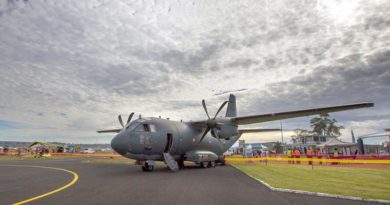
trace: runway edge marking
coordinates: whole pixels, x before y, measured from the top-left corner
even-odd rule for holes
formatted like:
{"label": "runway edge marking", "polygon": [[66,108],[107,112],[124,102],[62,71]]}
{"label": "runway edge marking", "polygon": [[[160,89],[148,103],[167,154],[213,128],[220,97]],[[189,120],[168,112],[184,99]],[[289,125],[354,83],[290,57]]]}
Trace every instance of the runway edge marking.
{"label": "runway edge marking", "polygon": [[29,165],[0,165],[1,166],[5,166],[24,167],[39,168],[56,170],[65,172],[69,173],[73,175],[73,180],[67,184],[61,187],[46,193],[39,195],[35,197],[24,200],[19,202],[13,203],[13,205],[19,205],[34,201],[47,196],[54,194],[63,190],[71,186],[77,182],[79,177],[77,173],[69,170],[60,168],[52,167],[41,166]]}
{"label": "runway edge marking", "polygon": [[359,197],[347,196],[343,195],[327,194],[329,193],[313,192],[305,191],[289,189],[281,188],[277,188],[273,187],[266,182],[259,179],[249,174],[242,171],[235,166],[231,164],[229,165],[242,173],[255,180],[259,182],[268,188],[273,191],[284,192],[289,193],[293,193],[309,195],[316,196],[328,197],[335,198],[353,200],[357,201],[372,202],[376,202],[381,203],[390,204],[390,200],[374,199],[367,199]]}

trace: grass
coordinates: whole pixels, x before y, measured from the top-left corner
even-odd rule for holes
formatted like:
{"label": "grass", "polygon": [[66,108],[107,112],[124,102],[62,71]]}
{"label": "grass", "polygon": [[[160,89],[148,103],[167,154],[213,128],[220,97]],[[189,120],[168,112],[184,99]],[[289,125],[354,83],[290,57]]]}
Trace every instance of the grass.
{"label": "grass", "polygon": [[390,188],[390,170],[371,169],[343,167],[319,166],[315,166],[313,171],[310,166],[299,165],[277,164],[270,163],[267,165],[261,164],[231,163],[240,170],[271,185],[272,187],[307,191],[359,197],[369,199],[381,199],[390,200],[390,196],[389,192]]}

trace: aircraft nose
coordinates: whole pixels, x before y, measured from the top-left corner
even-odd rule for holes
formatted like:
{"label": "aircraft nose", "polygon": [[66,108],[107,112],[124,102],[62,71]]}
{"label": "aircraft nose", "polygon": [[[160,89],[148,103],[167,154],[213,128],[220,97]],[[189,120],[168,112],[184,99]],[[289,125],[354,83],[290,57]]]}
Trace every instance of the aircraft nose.
{"label": "aircraft nose", "polygon": [[122,155],[126,154],[129,148],[129,141],[127,137],[122,133],[117,135],[112,139],[111,143],[111,147],[118,153]]}

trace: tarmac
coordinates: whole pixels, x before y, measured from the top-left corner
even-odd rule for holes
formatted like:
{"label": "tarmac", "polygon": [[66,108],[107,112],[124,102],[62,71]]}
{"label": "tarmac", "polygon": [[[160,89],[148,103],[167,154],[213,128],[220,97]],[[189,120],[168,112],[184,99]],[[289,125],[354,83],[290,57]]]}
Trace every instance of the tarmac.
{"label": "tarmac", "polygon": [[230,166],[218,166],[204,169],[194,166],[187,167],[177,172],[172,172],[163,166],[157,166],[153,172],[143,172],[138,165],[85,163],[85,159],[76,158],[74,159],[42,160],[14,161],[0,161],[0,204],[11,204],[23,201],[47,193],[64,186],[76,178],[73,174],[65,171],[51,169],[47,167],[65,169],[77,173],[78,179],[75,183],[66,187],[62,190],[32,201],[25,204],[151,204],[219,204],[224,205],[235,204],[271,204],[275,205],[292,204],[313,204],[320,205],[331,204],[335,205],[340,204],[346,205],[359,204],[379,204],[351,200],[272,191],[262,184]]}

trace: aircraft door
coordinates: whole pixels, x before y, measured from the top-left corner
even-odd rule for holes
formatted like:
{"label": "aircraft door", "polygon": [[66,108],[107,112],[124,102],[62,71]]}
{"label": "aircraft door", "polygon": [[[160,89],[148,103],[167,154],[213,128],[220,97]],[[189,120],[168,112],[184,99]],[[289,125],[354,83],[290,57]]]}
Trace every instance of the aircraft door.
{"label": "aircraft door", "polygon": [[164,135],[162,139],[164,139],[165,142],[163,150],[164,153],[177,154],[179,143],[178,133],[173,130],[169,129],[168,131],[167,129],[165,136]]}
{"label": "aircraft door", "polygon": [[171,151],[173,144],[173,137],[172,133],[167,133],[166,140],[166,144],[164,149],[164,153],[169,153]]}

